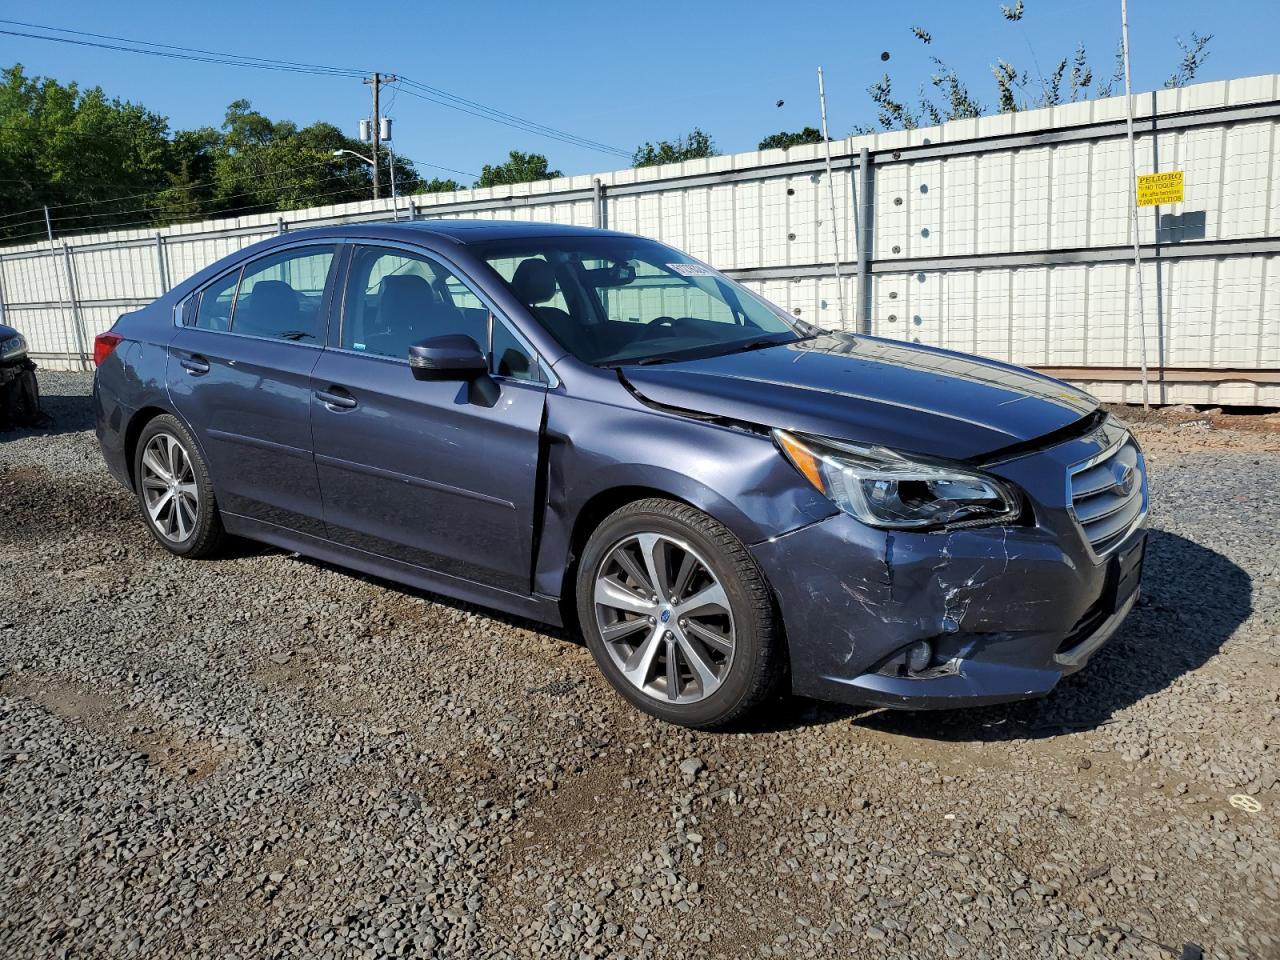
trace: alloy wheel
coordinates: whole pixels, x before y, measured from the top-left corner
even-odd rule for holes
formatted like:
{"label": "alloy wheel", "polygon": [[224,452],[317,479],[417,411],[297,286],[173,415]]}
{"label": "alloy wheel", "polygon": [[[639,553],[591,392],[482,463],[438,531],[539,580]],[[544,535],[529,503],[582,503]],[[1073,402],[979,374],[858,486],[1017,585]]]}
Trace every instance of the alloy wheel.
{"label": "alloy wheel", "polygon": [[645,532],[625,536],[606,555],[596,572],[593,597],[597,624],[607,652],[626,680],[646,695],[669,703],[694,703],[716,692],[728,674],[733,660],[735,635],[733,615],[725,589],[705,559],[686,543],[661,533]]}
{"label": "alloy wheel", "polygon": [[153,526],[166,540],[177,543],[187,540],[196,526],[199,508],[199,492],[191,459],[177,438],[167,433],[158,433],[147,442],[141,461],[141,485],[145,507]]}

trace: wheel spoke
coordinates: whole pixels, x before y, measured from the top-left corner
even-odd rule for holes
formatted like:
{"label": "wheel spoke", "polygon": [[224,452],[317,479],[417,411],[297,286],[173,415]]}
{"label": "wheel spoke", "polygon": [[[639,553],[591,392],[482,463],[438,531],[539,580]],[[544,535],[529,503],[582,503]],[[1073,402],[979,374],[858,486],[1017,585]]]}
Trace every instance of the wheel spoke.
{"label": "wheel spoke", "polygon": [[643,617],[629,620],[620,620],[606,626],[601,629],[602,638],[607,642],[614,642],[630,636],[638,631],[649,629],[650,625],[648,618]]}
{"label": "wheel spoke", "polygon": [[633,653],[623,666],[623,672],[627,679],[638,687],[642,688],[646,686],[653,662],[663,643],[664,630],[662,626],[658,624],[652,631],[647,639]]}
{"label": "wheel spoke", "polygon": [[719,582],[714,580],[711,584],[704,588],[694,595],[681,602],[676,608],[677,612],[683,616],[688,616],[698,613],[708,612],[708,607],[713,612],[729,612],[727,595]]}
{"label": "wheel spoke", "polygon": [[673,701],[678,699],[680,693],[679,666],[677,655],[677,643],[673,640],[666,640],[666,691],[668,699]]}
{"label": "wheel spoke", "polygon": [[142,483],[144,487],[163,490],[168,490],[168,482],[147,472],[142,476]]}
{"label": "wheel spoke", "polygon": [[677,573],[671,587],[670,599],[674,602],[678,602],[687,589],[694,573],[699,564],[693,553],[689,550],[685,550]]}
{"label": "wheel spoke", "polygon": [[727,655],[731,653],[733,649],[732,642],[723,635],[694,620],[690,619],[683,623],[683,629],[686,635],[699,641],[720,653]]}
{"label": "wheel spoke", "polygon": [[655,609],[656,605],[646,597],[643,597],[614,580],[600,579],[596,582],[594,599],[597,604],[608,607],[636,613],[648,614]]}
{"label": "wheel spoke", "polygon": [[177,489],[179,494],[191,501],[193,508],[198,500],[198,493],[196,484],[193,482],[178,482]]}
{"label": "wheel spoke", "polygon": [[173,438],[166,436],[165,441],[167,445],[167,454],[170,473],[175,480],[180,477],[182,472],[182,450],[180,446]]}
{"label": "wheel spoke", "polygon": [[162,494],[148,503],[148,510],[154,522],[159,523],[160,514],[164,509],[173,499],[173,495],[172,491],[166,488]]}
{"label": "wheel spoke", "polygon": [[653,584],[654,592],[662,600],[669,600],[668,586],[665,581],[665,556],[667,540],[655,534],[640,534],[637,538],[644,560],[649,581]]}
{"label": "wheel spoke", "polygon": [[657,593],[656,585],[647,575],[644,569],[639,566],[624,545],[615,550],[613,558],[640,588],[651,595]]}
{"label": "wheel spoke", "polygon": [[153,441],[144,453],[142,464],[157,477],[166,481],[172,477],[169,471],[162,463],[160,459],[156,448]]}
{"label": "wheel spoke", "polygon": [[715,668],[707,659],[705,655],[696,642],[692,642],[684,636],[677,634],[677,642],[680,650],[699,679],[699,686],[704,695],[718,687],[720,680]]}

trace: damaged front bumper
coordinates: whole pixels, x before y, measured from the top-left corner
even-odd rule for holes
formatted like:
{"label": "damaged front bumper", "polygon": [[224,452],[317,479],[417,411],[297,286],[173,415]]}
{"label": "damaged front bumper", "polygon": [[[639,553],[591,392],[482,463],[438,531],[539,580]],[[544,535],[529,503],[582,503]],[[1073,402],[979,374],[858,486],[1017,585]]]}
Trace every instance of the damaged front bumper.
{"label": "damaged front bumper", "polygon": [[[947,530],[927,533],[875,530],[842,513],[751,547],[775,590],[790,649],[793,692],[821,699],[894,708],[933,709],[990,704],[1046,695],[1062,677],[1082,668],[1119,627],[1137,601],[1145,541],[1145,476],[1142,517],[1104,557],[1094,555],[1064,500],[1062,477],[1090,452],[1089,441],[1076,441],[992,470],[1017,483],[1028,495],[1034,520],[1024,525]],[[913,645],[927,652],[927,661],[907,667]]]}

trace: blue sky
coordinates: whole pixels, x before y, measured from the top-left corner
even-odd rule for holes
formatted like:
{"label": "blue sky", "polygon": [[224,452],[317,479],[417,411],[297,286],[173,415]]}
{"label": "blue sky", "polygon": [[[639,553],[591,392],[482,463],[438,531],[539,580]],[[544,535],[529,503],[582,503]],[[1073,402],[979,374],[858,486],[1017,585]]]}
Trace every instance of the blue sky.
{"label": "blue sky", "polygon": [[[987,105],[996,99],[989,68],[999,57],[1043,73],[1084,41],[1097,74],[1109,74],[1119,33],[1119,0],[1029,0],[1022,24],[1004,22],[998,1],[701,3],[654,0],[627,5],[578,2],[291,3],[237,0],[198,4],[156,0],[113,3],[66,0],[37,5],[0,0],[0,17],[241,54],[398,72],[493,107],[631,151],[641,141],[677,136],[700,124],[724,153],[752,149],[768,133],[818,124],[815,66],[825,66],[832,133],[846,134],[854,124],[875,122],[866,87],[888,67],[901,94],[911,94],[928,75],[930,53],[949,61]],[[369,112],[368,87],[357,81],[185,62],[0,36],[0,63],[22,62],[30,72],[96,86],[167,116],[174,128],[219,124],[229,101],[244,97],[273,118],[332,121],[354,134],[358,119]],[[1280,72],[1280,5],[1273,0],[1236,0],[1212,4],[1187,0],[1132,0],[1130,15],[1136,89],[1160,86],[1180,57],[1174,37],[1196,31],[1215,34],[1201,80]],[[471,172],[517,148],[543,153],[566,174],[612,169],[626,162],[389,92],[385,102],[396,122],[395,145],[401,154]],[[933,45],[926,48],[908,32],[917,23],[932,33]]]}

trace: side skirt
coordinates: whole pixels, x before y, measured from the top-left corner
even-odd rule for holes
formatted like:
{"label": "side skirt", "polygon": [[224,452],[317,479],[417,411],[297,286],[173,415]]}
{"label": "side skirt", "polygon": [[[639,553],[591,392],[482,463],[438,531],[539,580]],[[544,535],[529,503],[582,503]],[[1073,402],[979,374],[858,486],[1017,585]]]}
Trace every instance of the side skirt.
{"label": "side skirt", "polygon": [[558,599],[539,595],[524,596],[444,574],[251,518],[222,512],[223,523],[229,533],[296,552],[312,558],[459,600],[559,627],[563,626]]}

